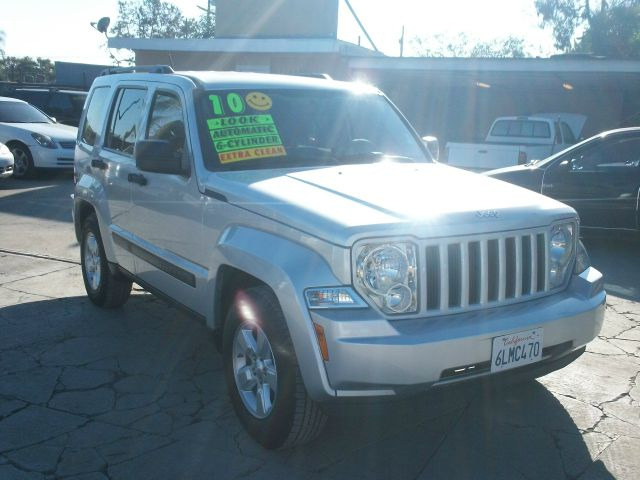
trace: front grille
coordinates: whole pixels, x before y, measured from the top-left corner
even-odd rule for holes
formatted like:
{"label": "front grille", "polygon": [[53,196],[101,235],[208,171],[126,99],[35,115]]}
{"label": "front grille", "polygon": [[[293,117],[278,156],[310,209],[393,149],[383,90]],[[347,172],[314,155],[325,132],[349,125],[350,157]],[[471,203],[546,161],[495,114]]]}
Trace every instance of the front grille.
{"label": "front grille", "polygon": [[59,143],[62,148],[65,149],[75,149],[76,142],[74,141],[60,141]]}
{"label": "front grille", "polygon": [[9,165],[11,166],[1,167],[0,165],[0,173],[4,173],[8,172],[13,171],[13,165]]}
{"label": "front grille", "polygon": [[57,165],[62,166],[73,166],[74,160],[73,158],[57,158],[57,162],[56,160]]}
{"label": "front grille", "polygon": [[549,288],[548,276],[547,229],[534,231],[498,234],[466,239],[445,239],[426,246],[425,253],[426,281],[426,313],[430,314],[468,310],[488,306],[495,306],[508,303],[547,292]]}

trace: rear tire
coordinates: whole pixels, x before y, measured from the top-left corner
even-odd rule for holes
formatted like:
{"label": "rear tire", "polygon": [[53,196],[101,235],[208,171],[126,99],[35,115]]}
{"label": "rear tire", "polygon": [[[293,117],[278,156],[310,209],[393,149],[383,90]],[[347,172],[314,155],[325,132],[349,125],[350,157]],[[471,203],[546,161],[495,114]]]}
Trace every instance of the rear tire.
{"label": "rear tire", "polygon": [[265,285],[237,292],[232,306],[227,314],[223,336],[223,355],[225,376],[231,401],[235,411],[241,422],[250,435],[265,448],[271,449],[286,448],[305,443],[319,435],[327,418],[317,403],[310,399],[304,386],[292,343],[283,313],[273,292]]}
{"label": "rear tire", "polygon": [[120,273],[112,273],[107,261],[96,215],[93,213],[88,216],[83,225],[81,240],[81,261],[82,271],[85,288],[90,299],[95,305],[105,308],[117,308],[122,306],[129,298],[132,286],[132,282]]}
{"label": "rear tire", "polygon": [[28,147],[19,143],[14,143],[9,147],[14,157],[14,164],[13,177],[19,179],[28,179],[34,177],[36,170],[33,163],[33,157]]}

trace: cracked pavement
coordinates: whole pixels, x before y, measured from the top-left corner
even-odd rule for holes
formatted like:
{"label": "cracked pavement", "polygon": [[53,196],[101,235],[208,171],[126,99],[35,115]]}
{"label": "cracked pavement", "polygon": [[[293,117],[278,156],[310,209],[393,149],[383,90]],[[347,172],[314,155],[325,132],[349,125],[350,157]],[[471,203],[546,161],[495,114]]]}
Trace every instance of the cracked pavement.
{"label": "cracked pavement", "polygon": [[476,478],[481,479],[640,479],[640,261],[635,243],[594,241],[587,243],[594,264],[605,272],[609,294],[603,330],[584,355],[568,367],[533,382],[509,388],[441,392],[396,403],[347,408],[331,418],[322,436],[307,446],[280,452],[265,451],[251,440],[238,423],[227,398],[221,366],[211,333],[200,323],[138,288],[122,310],[106,311],[94,307],[85,296],[69,210],[70,178],[64,175],[26,182],[0,181],[0,479],[209,479],[262,478],[357,479],[361,478],[426,479]]}

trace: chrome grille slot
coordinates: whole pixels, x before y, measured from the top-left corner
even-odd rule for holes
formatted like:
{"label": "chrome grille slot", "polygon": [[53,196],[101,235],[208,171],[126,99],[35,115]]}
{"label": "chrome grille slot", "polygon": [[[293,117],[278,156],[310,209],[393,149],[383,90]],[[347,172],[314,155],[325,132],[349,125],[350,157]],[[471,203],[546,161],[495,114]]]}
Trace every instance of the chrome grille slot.
{"label": "chrome grille slot", "polygon": [[480,248],[480,242],[471,242],[468,244],[469,264],[468,272],[469,280],[469,294],[468,296],[470,305],[479,304],[480,302],[480,296],[481,289],[480,287],[481,277]]}
{"label": "chrome grille slot", "polygon": [[449,244],[448,248],[449,292],[448,307],[453,308],[461,306],[461,292],[462,294],[461,285],[462,281],[461,246],[460,244]]}
{"label": "chrome grille slot", "polygon": [[505,240],[505,255],[506,259],[505,270],[505,299],[514,298],[516,295],[516,265],[518,261],[516,257],[515,244],[516,246],[516,237],[510,237]]}
{"label": "chrome grille slot", "polygon": [[535,231],[485,235],[480,239],[444,239],[426,242],[425,257],[426,310],[429,315],[446,312],[453,313],[470,309],[480,308],[486,305],[495,306],[514,302],[524,297],[536,296],[549,290],[548,277],[547,230],[539,229]]}
{"label": "chrome grille slot", "polygon": [[427,300],[426,302],[427,310],[438,310],[440,306],[440,269],[439,250],[438,246],[429,246],[426,250],[426,267],[427,277],[426,281],[427,289]]}

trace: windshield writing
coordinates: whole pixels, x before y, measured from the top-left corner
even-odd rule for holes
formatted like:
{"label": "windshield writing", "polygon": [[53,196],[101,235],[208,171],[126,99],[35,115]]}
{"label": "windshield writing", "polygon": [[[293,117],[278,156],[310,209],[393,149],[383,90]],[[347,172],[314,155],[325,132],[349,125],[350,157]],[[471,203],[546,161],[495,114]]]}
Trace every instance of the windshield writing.
{"label": "windshield writing", "polygon": [[203,139],[207,159],[213,159],[208,166],[213,169],[268,168],[307,166],[320,166],[353,163],[369,163],[384,160],[429,162],[414,136],[385,98],[376,94],[364,94],[335,91],[293,90],[235,90],[229,91],[207,92],[201,106],[208,139]]}

